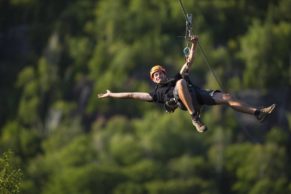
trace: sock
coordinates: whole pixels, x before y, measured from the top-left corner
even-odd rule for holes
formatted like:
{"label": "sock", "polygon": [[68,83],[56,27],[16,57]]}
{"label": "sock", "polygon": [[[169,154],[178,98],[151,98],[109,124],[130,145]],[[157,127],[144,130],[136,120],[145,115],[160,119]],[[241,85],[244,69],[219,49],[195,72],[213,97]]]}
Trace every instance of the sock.
{"label": "sock", "polygon": [[255,116],[258,116],[260,114],[260,110],[256,109],[254,113]]}
{"label": "sock", "polygon": [[194,111],[191,115],[191,117],[197,117],[197,112]]}

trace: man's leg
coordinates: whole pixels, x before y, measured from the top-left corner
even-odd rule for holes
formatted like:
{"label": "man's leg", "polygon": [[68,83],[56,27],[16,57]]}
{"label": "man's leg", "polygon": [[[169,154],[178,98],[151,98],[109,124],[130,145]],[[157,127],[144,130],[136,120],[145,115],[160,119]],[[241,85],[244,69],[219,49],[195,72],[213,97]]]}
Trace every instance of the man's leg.
{"label": "man's leg", "polygon": [[[190,114],[192,119],[192,123],[196,128],[198,132],[205,132],[207,129],[205,125],[201,122],[199,116],[198,103],[194,105],[193,106],[193,101],[190,93],[189,90],[187,83],[184,79],[180,79],[182,80],[177,81],[176,86],[177,91],[178,89],[178,94],[179,98],[182,102]],[[194,101],[195,103],[195,98]]]}
{"label": "man's leg", "polygon": [[245,103],[236,99],[231,95],[229,93],[217,92],[215,94],[214,92],[213,98],[217,104],[224,104],[229,106],[235,110],[239,112],[250,114],[254,114],[257,109],[248,105]]}
{"label": "man's leg", "polygon": [[192,102],[192,98],[188,88],[187,83],[184,79],[181,79],[177,81],[176,86],[178,93],[179,98],[182,102],[188,111],[191,115],[195,113],[196,112]]}
{"label": "man's leg", "polygon": [[275,104],[265,108],[259,109],[252,107],[241,101],[236,99],[231,95],[227,93],[217,92],[215,94],[214,92],[213,98],[217,104],[224,104],[229,106],[235,110],[239,112],[245,113],[248,114],[255,115],[256,117],[259,121],[263,121],[267,116],[271,114],[275,107]]}

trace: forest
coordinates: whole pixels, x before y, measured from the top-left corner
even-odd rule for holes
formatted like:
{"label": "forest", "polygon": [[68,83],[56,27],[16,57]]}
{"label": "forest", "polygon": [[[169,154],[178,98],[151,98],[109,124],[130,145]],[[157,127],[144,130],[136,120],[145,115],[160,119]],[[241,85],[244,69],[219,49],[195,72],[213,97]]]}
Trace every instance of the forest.
{"label": "forest", "polygon": [[[184,63],[183,49],[188,45],[185,39],[185,18],[178,0],[53,0],[48,1],[34,0],[0,0],[0,194],[230,194],[291,194],[291,154],[291,0],[182,0],[185,9],[193,18],[193,34],[199,35],[199,45],[191,71],[191,80],[202,88],[221,89],[255,107],[260,108],[275,103],[277,106],[273,114],[262,123],[258,122],[254,116],[240,113],[226,106],[205,106],[200,117],[210,130],[201,134],[196,131],[187,112],[178,110],[173,113],[166,113],[163,107],[152,103],[126,99],[99,99],[96,95],[109,89],[113,92],[151,92],[154,86],[149,77],[150,68],[156,64],[166,66],[169,75],[175,75]],[[213,71],[221,84],[216,81]]]}

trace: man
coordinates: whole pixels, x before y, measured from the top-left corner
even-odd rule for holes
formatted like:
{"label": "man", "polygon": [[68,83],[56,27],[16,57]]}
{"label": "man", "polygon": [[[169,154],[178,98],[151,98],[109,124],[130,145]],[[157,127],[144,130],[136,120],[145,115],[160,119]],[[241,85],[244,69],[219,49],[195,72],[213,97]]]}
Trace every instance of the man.
{"label": "man", "polygon": [[195,35],[190,37],[191,46],[189,54],[186,58],[186,62],[183,65],[180,71],[174,78],[170,79],[167,77],[165,68],[159,65],[155,65],[150,72],[150,77],[156,85],[155,89],[151,93],[141,92],[128,92],[114,93],[108,90],[103,94],[98,94],[99,99],[108,97],[115,98],[119,98],[136,99],[151,102],[161,103],[164,104],[167,111],[172,112],[178,107],[183,110],[187,110],[191,116],[192,122],[199,133],[205,132],[207,128],[200,119],[200,107],[203,105],[226,105],[237,111],[253,115],[260,121],[263,121],[267,116],[271,114],[275,107],[275,104],[265,108],[259,109],[250,106],[236,99],[232,95],[216,90],[204,90],[192,84],[189,78],[189,72],[194,59],[198,42],[198,36]]}

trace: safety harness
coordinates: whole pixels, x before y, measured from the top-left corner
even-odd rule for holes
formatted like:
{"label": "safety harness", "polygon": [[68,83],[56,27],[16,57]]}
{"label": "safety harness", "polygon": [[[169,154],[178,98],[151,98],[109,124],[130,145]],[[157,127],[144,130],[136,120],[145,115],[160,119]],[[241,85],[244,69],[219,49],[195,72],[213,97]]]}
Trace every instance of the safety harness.
{"label": "safety harness", "polygon": [[[166,112],[171,113],[172,113],[178,108],[185,111],[187,110],[185,106],[181,101],[178,96],[178,94],[174,95],[174,97],[167,97],[167,99],[164,104],[164,109],[165,107]],[[187,83],[187,85],[190,90],[190,91],[195,92],[195,87],[190,79],[191,78],[187,75],[183,77],[184,79]]]}

